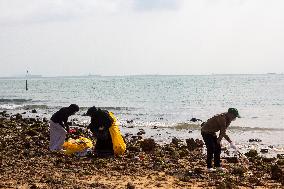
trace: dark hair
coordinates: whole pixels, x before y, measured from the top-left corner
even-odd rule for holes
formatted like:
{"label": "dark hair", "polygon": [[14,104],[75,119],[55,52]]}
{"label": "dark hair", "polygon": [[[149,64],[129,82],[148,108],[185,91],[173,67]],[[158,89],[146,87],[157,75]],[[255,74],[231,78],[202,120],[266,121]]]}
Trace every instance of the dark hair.
{"label": "dark hair", "polygon": [[68,108],[71,110],[69,111],[75,112],[79,111],[79,106],[75,104],[71,104]]}
{"label": "dark hair", "polygon": [[87,110],[87,111],[86,115],[89,116],[91,116],[95,114],[98,110],[95,106],[91,107]]}

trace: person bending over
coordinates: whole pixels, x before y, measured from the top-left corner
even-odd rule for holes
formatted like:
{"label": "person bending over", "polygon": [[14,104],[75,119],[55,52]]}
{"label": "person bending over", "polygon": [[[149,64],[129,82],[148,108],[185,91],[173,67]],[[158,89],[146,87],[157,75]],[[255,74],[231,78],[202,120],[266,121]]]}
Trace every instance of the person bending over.
{"label": "person bending over", "polygon": [[79,109],[78,105],[74,104],[72,104],[68,107],[64,107],[60,109],[60,110],[53,114],[50,120],[50,144],[49,146],[50,150],[61,150],[67,134],[69,130],[69,125],[67,124],[68,118],[69,116],[74,115],[77,111],[78,113]]}
{"label": "person bending over", "polygon": [[[241,117],[240,116],[237,109],[233,108],[229,108],[227,112],[216,115],[209,119],[204,123],[202,124],[201,133],[207,149],[207,160],[206,160],[208,171],[210,172],[218,170],[220,171],[224,171],[225,169],[221,167],[221,162],[220,158],[221,150],[221,146],[220,144],[222,139],[225,138],[230,144],[232,148],[236,150],[236,146],[234,145],[232,141],[226,133],[226,131],[231,122],[235,120],[237,116],[239,118]],[[214,165],[216,169],[212,168],[212,160],[214,156]],[[220,131],[219,135],[217,138],[216,132],[217,132]]]}

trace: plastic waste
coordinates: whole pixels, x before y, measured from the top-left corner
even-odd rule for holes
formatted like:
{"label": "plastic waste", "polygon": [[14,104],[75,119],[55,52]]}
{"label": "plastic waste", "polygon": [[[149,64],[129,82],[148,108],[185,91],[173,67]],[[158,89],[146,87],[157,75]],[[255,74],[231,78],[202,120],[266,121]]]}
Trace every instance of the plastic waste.
{"label": "plastic waste", "polygon": [[112,118],[114,120],[112,125],[109,129],[110,134],[112,139],[113,146],[113,150],[115,155],[121,155],[125,152],[126,148],[126,145],[121,135],[119,128],[119,124],[113,114],[114,113],[109,112],[109,114]]}
{"label": "plastic waste", "polygon": [[63,149],[65,154],[70,155],[74,153],[78,153],[79,156],[84,156],[82,155],[87,154],[88,150],[89,149],[93,148],[93,144],[91,140],[87,138],[83,137],[81,137],[77,139],[71,139],[73,138],[68,139],[68,141],[63,143]]}

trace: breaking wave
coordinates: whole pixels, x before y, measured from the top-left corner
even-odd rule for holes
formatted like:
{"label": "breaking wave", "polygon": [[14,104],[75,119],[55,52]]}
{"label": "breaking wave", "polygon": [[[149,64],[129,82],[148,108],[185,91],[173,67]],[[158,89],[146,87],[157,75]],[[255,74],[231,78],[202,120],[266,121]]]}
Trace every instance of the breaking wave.
{"label": "breaking wave", "polygon": [[1,100],[0,98],[0,103],[7,103],[22,104],[23,103],[32,101],[32,99],[6,99],[2,98]]}
{"label": "breaking wave", "polygon": [[[232,126],[228,127],[228,130],[245,131],[284,131],[284,128],[269,128],[253,127],[247,127],[235,126]],[[190,129],[192,130],[201,129],[201,125],[200,124],[186,123],[179,123],[173,126],[175,127],[173,128],[178,129]]]}

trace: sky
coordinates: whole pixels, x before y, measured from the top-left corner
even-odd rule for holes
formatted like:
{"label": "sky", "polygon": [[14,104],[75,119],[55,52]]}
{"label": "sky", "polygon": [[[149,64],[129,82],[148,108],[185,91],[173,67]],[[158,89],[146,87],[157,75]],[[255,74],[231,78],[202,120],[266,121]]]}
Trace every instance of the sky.
{"label": "sky", "polygon": [[0,0],[0,77],[24,75],[28,69],[30,74],[47,76],[78,75],[98,74],[103,75],[129,75],[158,74],[165,75],[220,74],[245,74],[284,73],[284,12],[284,0],[278,0],[47,0]]}

